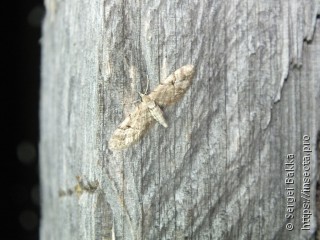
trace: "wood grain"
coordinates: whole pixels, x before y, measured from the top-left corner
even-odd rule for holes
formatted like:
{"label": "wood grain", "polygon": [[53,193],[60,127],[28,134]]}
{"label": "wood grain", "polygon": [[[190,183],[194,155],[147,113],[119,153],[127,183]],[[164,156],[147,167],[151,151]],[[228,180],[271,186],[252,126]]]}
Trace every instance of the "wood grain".
{"label": "wood grain", "polygon": [[[40,168],[42,211],[40,235],[42,239],[250,239],[310,239],[316,230],[315,185],[317,172],[315,147],[320,117],[319,63],[320,59],[319,6],[317,0],[303,1],[238,1],[234,0],[220,1],[96,1],[74,0],[66,1],[46,0],[46,15],[43,25],[42,47],[40,124]],[[137,90],[145,88],[150,78],[150,89],[155,89],[171,72],[188,63],[197,67],[192,86],[179,103],[167,107],[163,110],[170,127],[164,128],[158,124],[133,148],[118,153],[108,150],[107,141],[122,120],[132,112],[132,102],[137,99]],[[299,194],[303,186],[302,143],[304,134],[310,136],[311,157],[310,212],[310,230],[301,230],[302,224],[303,200]],[[296,199],[293,219],[287,219],[286,163],[286,154],[295,154],[294,185]],[[77,175],[85,182],[95,182],[97,187],[93,192],[85,192],[59,198],[59,190],[69,189],[77,185]],[[285,228],[289,222],[295,226],[291,232]]]}

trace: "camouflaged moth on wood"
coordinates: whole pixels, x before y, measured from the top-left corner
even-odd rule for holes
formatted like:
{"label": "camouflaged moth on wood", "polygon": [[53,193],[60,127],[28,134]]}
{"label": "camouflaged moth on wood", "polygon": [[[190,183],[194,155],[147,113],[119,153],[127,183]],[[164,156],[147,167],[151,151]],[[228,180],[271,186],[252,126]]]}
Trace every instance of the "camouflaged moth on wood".
{"label": "camouflaged moth on wood", "polygon": [[177,70],[166,78],[148,95],[140,94],[142,101],[128,117],[120,124],[111,137],[108,144],[109,149],[114,150],[120,150],[126,148],[135,143],[140,139],[155,122],[155,120],[165,127],[168,126],[162,112],[161,107],[168,106],[180,100],[190,86],[195,72],[193,65],[185,65]]}

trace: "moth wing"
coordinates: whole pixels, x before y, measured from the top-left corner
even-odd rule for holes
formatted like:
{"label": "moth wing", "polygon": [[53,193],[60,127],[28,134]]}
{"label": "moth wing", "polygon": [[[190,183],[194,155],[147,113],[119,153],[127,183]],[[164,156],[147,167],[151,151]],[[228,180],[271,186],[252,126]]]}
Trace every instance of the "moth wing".
{"label": "moth wing", "polygon": [[195,71],[193,65],[185,65],[177,70],[172,74],[162,81],[148,96],[155,101],[157,105],[162,106],[167,106],[172,104],[180,100],[192,83],[192,79]]}
{"label": "moth wing", "polygon": [[159,84],[149,95],[149,97],[153,99],[158,106],[166,106],[173,102],[174,98],[174,87],[172,84],[168,85]]}
{"label": "moth wing", "polygon": [[109,149],[114,150],[120,150],[128,147],[138,141],[147,131],[154,123],[155,121],[146,104],[140,103],[135,109],[118,127],[113,134],[108,144]]}

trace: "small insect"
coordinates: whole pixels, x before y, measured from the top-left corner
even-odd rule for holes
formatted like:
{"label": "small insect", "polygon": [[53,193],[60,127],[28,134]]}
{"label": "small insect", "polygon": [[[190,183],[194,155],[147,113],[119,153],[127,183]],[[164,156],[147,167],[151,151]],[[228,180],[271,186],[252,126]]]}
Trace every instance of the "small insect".
{"label": "small insect", "polygon": [[128,117],[120,124],[111,137],[108,144],[109,149],[114,150],[120,150],[128,147],[137,142],[155,122],[155,120],[165,127],[168,126],[164,118],[163,113],[160,107],[168,106],[180,100],[190,86],[195,72],[193,65],[185,65],[174,72],[165,79],[148,95],[140,93],[142,101]]}

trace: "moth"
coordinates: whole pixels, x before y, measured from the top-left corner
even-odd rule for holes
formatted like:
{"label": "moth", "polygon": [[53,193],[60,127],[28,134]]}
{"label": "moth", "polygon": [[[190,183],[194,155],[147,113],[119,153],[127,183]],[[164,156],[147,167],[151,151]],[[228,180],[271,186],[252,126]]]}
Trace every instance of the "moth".
{"label": "moth", "polygon": [[121,150],[130,146],[138,141],[157,120],[163,127],[168,127],[167,123],[163,115],[161,108],[171,105],[175,103],[182,98],[185,93],[190,86],[195,72],[195,69],[193,65],[185,65],[177,70],[166,78],[148,95],[140,93],[142,101],[139,105],[137,105],[133,112],[129,114],[121,124],[120,124],[111,137],[108,143],[109,150]]}

